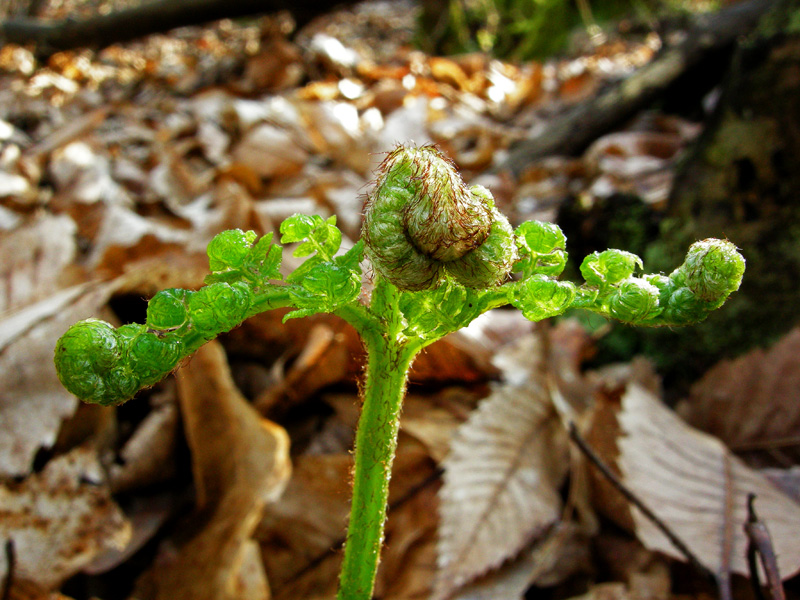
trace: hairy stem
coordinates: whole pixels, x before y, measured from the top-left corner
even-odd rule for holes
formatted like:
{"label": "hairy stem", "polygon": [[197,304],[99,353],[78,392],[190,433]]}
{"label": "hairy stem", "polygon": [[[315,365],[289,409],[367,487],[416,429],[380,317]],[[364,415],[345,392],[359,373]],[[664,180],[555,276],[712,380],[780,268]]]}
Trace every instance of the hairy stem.
{"label": "hairy stem", "polygon": [[[353,497],[337,600],[369,600],[372,596],[384,533],[390,476],[396,448],[400,417],[409,367],[416,353],[400,340],[395,327],[396,318],[390,317],[385,322],[387,331],[383,334],[366,338],[368,356],[363,395],[363,407],[356,435]],[[389,283],[375,287],[373,303],[380,304],[396,290]],[[395,304],[390,311],[397,314],[398,310]]]}

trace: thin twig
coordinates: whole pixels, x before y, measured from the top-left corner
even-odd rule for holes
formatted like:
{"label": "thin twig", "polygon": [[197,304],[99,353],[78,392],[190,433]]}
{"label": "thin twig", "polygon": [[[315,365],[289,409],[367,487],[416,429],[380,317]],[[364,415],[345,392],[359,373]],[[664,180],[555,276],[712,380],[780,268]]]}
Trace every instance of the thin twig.
{"label": "thin twig", "polygon": [[622,483],[618,476],[610,469],[581,436],[574,422],[569,422],[569,433],[571,438],[586,456],[615,488],[665,535],[677,550],[699,571],[705,574],[712,580],[717,582],[716,575],[703,565],[699,559],[668,526]]}
{"label": "thin twig", "polygon": [[13,579],[13,575],[15,568],[16,556],[13,538],[7,538],[5,545],[5,553],[7,568],[6,577],[0,595],[0,600],[9,600]]}
{"label": "thin twig", "polygon": [[757,557],[761,558],[761,563],[767,578],[767,586],[770,592],[771,600],[785,600],[785,593],[780,575],[776,557],[769,532],[765,524],[758,519],[754,508],[755,494],[751,493],[748,496],[748,519],[744,526],[744,530],[748,538],[747,555],[751,581],[754,592],[759,600],[765,600],[757,566]]}

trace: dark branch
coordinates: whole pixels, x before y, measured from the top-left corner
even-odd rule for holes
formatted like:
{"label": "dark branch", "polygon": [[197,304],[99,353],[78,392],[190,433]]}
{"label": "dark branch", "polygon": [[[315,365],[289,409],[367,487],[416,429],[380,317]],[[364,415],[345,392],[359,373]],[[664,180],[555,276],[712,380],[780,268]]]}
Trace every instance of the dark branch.
{"label": "dark branch", "polygon": [[664,534],[678,551],[700,572],[705,574],[712,580],[717,581],[716,576],[704,566],[700,560],[672,530],[648,507],[630,490],[625,486],[619,478],[592,449],[579,433],[575,424],[570,421],[569,426],[569,433],[570,437],[592,464],[599,470],[612,486],[616,489]]}
{"label": "dark branch", "polygon": [[138,6],[104,15],[99,15],[81,19],[67,19],[56,21],[46,21],[35,19],[13,19],[0,23],[0,45],[7,43],[35,44],[37,56],[46,56],[59,51],[85,47],[100,49],[109,45],[127,41],[155,33],[165,32],[178,27],[202,24],[225,18],[237,18],[287,10],[292,13],[298,26],[302,26],[318,15],[330,11],[335,4],[353,3],[352,0],[323,5],[315,0],[155,0]]}
{"label": "dark branch", "polygon": [[776,556],[769,532],[765,524],[758,519],[754,508],[755,494],[749,493],[748,498],[748,519],[743,528],[748,538],[747,555],[751,582],[757,599],[764,600],[764,595],[761,587],[756,557],[760,557],[767,579],[767,586],[770,592],[770,600],[785,600],[785,593],[779,571]]}
{"label": "dark branch", "polygon": [[732,46],[737,38],[753,30],[759,19],[773,4],[771,0],[751,0],[735,4],[714,14],[700,18],[696,25],[687,33],[685,41],[677,46],[665,49],[651,62],[628,77],[615,83],[600,95],[551,120],[531,138],[523,141],[513,147],[507,159],[495,170],[508,170],[518,177],[534,160],[553,155],[573,155],[582,151],[598,138],[630,118],[657,98],[689,69],[697,65],[710,53]]}

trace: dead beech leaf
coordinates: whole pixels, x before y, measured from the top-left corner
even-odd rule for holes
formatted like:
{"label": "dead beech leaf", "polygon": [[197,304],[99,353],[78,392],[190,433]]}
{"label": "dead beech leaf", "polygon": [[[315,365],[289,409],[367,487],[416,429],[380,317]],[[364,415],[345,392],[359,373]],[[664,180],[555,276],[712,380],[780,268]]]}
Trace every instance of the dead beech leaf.
{"label": "dead beech leaf", "polygon": [[482,403],[455,435],[449,456],[444,462],[444,483],[441,493],[441,517],[437,584],[434,599],[450,598],[454,590],[512,557],[558,519],[561,503],[558,489],[566,473],[566,436],[554,409],[541,388],[531,385],[501,388]]}
{"label": "dead beech leaf", "polygon": [[121,464],[112,464],[109,476],[114,494],[152,485],[173,475],[175,470],[175,451],[179,417],[176,405],[172,402],[166,402],[154,408],[144,419],[120,451]]}
{"label": "dead beech leaf", "polygon": [[[711,572],[723,575],[727,572],[747,575],[746,549],[747,541],[742,527],[747,518],[747,495],[754,492],[759,516],[771,531],[781,573],[785,579],[800,571],[800,543],[796,534],[800,529],[800,507],[758,472],[749,468],[731,453],[718,439],[691,428],[650,393],[632,383],[622,397],[620,410],[616,417],[620,430],[617,462],[623,481],[655,514],[661,518]],[[631,512],[636,534],[645,546],[677,558],[682,558],[665,536],[635,508]]]}
{"label": "dead beech leaf", "polygon": [[[190,598],[194,600],[259,600],[269,597],[265,576],[251,573],[254,568],[249,543],[266,502],[273,500],[282,492],[290,473],[289,440],[284,428],[260,417],[234,386],[221,344],[212,342],[200,349],[193,359],[178,372],[177,380],[184,424],[192,455],[194,477],[197,493],[198,515],[191,523],[198,529],[189,533],[189,540],[172,551],[162,549],[162,555],[150,575],[151,596],[158,600]],[[261,587],[252,583],[261,580]]]}
{"label": "dead beech leaf", "polygon": [[[15,553],[14,584],[28,582],[46,590],[54,590],[68,578],[78,572],[104,549],[124,547],[130,536],[130,526],[112,499],[104,478],[104,473],[93,448],[84,446],[50,461],[40,474],[35,474],[18,484],[11,483],[0,486],[0,505],[3,509],[0,525],[0,539],[13,540]],[[0,555],[0,580],[5,580],[8,568],[5,553]]]}
{"label": "dead beech leaf", "polygon": [[77,406],[77,399],[64,389],[57,377],[53,363],[53,352],[56,341],[72,323],[84,318],[98,315],[111,294],[114,284],[81,284],[55,293],[45,299],[19,310],[6,313],[0,317],[0,413],[0,477],[24,476],[28,474],[37,451],[42,447],[51,447],[56,440],[62,421],[73,414]]}
{"label": "dead beech leaf", "polygon": [[37,218],[0,239],[0,256],[4,257],[0,267],[0,314],[36,301],[50,295],[61,286],[64,269],[74,261],[76,250],[74,237],[76,230],[75,223],[66,215],[54,216],[48,215]]}
{"label": "dead beech leaf", "polygon": [[285,130],[269,124],[261,124],[248,131],[232,152],[234,162],[243,164],[262,177],[288,176],[297,173],[307,161],[308,153],[295,140],[291,133]]}
{"label": "dead beech leaf", "polygon": [[354,461],[350,453],[303,455],[296,459],[292,476],[280,501],[267,506],[256,536],[264,549],[264,558],[272,590],[276,599],[293,600],[298,598],[335,597],[341,553],[328,553],[333,547],[339,547],[344,538],[350,506],[350,479]]}
{"label": "dead beech leaf", "polygon": [[737,359],[721,361],[706,373],[704,377],[692,387],[689,399],[681,404],[679,411],[690,424],[718,437],[734,449],[742,448],[775,447],[784,439],[797,436],[800,426],[800,328],[795,328],[769,350],[757,349]]}
{"label": "dead beech leaf", "polygon": [[570,523],[559,523],[543,538],[524,550],[516,559],[503,565],[500,569],[494,571],[464,587],[454,596],[454,600],[522,600],[527,589],[535,583],[542,587],[555,585],[565,580],[574,573],[587,568],[590,562],[588,537],[580,531],[579,527]]}

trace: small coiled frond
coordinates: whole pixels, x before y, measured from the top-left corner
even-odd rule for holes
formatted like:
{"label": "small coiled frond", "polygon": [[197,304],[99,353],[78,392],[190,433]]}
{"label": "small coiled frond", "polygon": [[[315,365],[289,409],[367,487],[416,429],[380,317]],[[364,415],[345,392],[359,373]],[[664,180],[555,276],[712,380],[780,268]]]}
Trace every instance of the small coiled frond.
{"label": "small coiled frond", "polygon": [[650,326],[679,326],[700,322],[726,301],[730,294],[739,288],[745,268],[745,260],[733,244],[725,240],[707,239],[691,245],[683,264],[668,276],[658,274],[635,276],[634,272],[641,267],[641,259],[637,256],[621,250],[608,250],[588,256],[580,267],[587,283],[579,289],[576,305],[605,315],[627,323]]}

